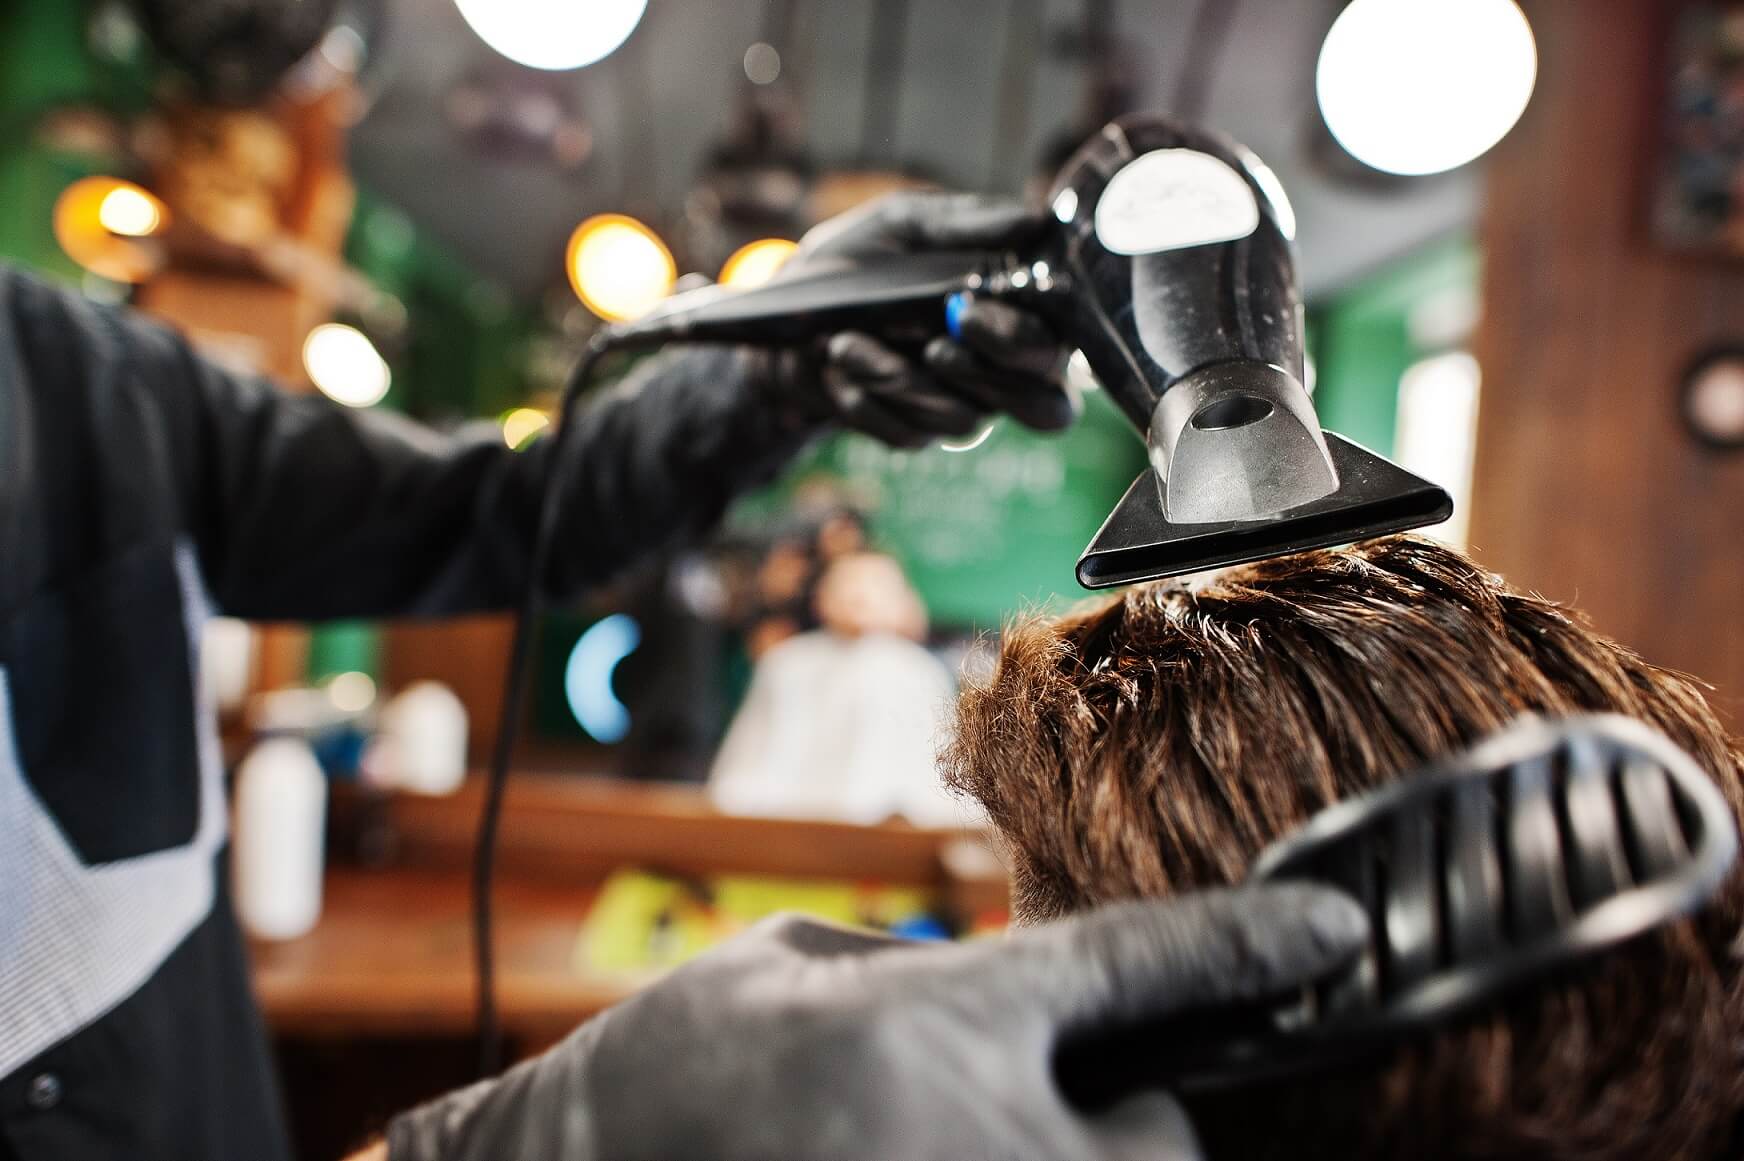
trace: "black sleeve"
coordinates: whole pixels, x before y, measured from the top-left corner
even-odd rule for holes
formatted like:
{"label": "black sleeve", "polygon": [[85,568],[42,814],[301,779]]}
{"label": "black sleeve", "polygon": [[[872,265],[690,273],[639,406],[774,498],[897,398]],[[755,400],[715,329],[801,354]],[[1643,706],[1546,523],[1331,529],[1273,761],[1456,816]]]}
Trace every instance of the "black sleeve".
{"label": "black sleeve", "polygon": [[[149,416],[137,438],[167,444],[174,500],[220,610],[248,618],[289,619],[447,614],[512,607],[520,595],[554,440],[548,436],[520,453],[507,448],[494,424],[481,424],[470,434],[443,436],[390,412],[347,409],[318,395],[286,393],[263,380],[235,375],[195,355],[178,335],[126,312],[105,310],[24,277],[0,271],[12,284],[7,300],[39,341],[100,346],[103,356],[64,359],[64,369],[111,367],[120,373],[101,377],[145,398],[113,413]],[[693,349],[654,356],[585,407],[564,443],[572,460],[547,591],[560,599],[604,581],[642,557],[705,533],[736,494],[773,476],[812,434],[810,429],[763,406],[733,349]],[[110,431],[99,440],[109,454],[133,437]]]}

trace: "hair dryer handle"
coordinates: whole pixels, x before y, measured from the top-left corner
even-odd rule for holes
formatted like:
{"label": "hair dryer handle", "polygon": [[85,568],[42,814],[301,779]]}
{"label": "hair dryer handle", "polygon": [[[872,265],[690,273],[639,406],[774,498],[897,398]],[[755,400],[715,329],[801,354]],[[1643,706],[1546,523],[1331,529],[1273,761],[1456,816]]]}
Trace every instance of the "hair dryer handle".
{"label": "hair dryer handle", "polygon": [[840,259],[747,291],[711,286],[671,298],[645,317],[618,330],[617,340],[644,346],[676,341],[785,345],[800,343],[842,330],[866,330],[898,344],[938,332],[945,322],[945,302],[957,292],[982,284],[1002,256],[983,252],[961,251],[916,253],[861,260]]}

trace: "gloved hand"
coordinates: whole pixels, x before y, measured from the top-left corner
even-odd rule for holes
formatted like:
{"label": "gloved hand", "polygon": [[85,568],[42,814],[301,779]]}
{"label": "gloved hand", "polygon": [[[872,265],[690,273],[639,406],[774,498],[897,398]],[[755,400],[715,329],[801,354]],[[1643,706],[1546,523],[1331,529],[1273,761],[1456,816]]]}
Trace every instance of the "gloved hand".
{"label": "gloved hand", "polygon": [[659,1161],[700,1156],[725,1161],[977,1161],[1180,1161],[1200,1156],[1192,1128],[1177,1102],[1155,1091],[1093,1116],[1069,1106],[1056,1090],[1050,1067],[1053,1048],[1068,1033],[1124,1027],[1205,1006],[1284,994],[1337,968],[1355,953],[1367,929],[1360,908],[1337,892],[1301,884],[1206,892],[1165,902],[1119,905],[1028,930],[1003,941],[915,945],[793,918],[769,921],[585,1025],[545,1056],[397,1118],[389,1130],[389,1161]]}
{"label": "gloved hand", "polygon": [[[818,348],[779,351],[760,355],[765,380],[780,399],[807,418],[833,420],[899,447],[919,447],[938,437],[971,435],[986,414],[1006,413],[1037,430],[1059,430],[1075,420],[1079,405],[1065,383],[1066,349],[1040,318],[1004,302],[973,298],[958,318],[961,343],[944,332],[944,302],[940,302],[940,329],[916,359],[907,358],[868,333],[849,331],[835,334]],[[801,276],[846,258],[865,258],[927,250],[998,250],[1030,239],[1042,228],[1044,218],[1016,201],[966,194],[910,192],[888,195],[814,227],[779,273],[776,281]]]}

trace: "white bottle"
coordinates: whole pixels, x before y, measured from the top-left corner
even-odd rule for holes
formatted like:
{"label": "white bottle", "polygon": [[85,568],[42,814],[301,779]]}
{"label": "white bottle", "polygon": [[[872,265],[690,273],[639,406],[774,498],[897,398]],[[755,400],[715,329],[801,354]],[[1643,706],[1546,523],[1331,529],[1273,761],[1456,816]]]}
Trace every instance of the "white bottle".
{"label": "white bottle", "polygon": [[239,918],[248,932],[262,939],[291,939],[310,931],[321,914],[327,784],[324,774],[306,742],[293,736],[276,736],[259,743],[240,764],[235,785],[233,852],[234,896]]}
{"label": "white bottle", "polygon": [[381,713],[378,736],[383,782],[421,795],[447,795],[460,788],[466,773],[468,718],[465,706],[451,688],[433,681],[417,681],[390,700]]}

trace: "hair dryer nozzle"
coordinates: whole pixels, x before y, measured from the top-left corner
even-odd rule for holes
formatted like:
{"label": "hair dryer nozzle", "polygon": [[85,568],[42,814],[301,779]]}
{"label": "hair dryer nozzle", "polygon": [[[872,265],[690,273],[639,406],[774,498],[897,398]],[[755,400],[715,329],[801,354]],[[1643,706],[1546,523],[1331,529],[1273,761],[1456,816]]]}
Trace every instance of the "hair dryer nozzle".
{"label": "hair dryer nozzle", "polygon": [[1164,485],[1155,471],[1146,471],[1134,482],[1077,563],[1077,578],[1085,588],[1099,588],[1164,578],[1339,545],[1437,523],[1452,513],[1452,502],[1445,490],[1330,432],[1320,432],[1337,482],[1333,491],[1264,519],[1195,523],[1171,519],[1164,509]]}
{"label": "hair dryer nozzle", "polygon": [[1183,378],[1162,394],[1153,411],[1147,438],[1151,460],[1163,487],[1162,502],[1166,517],[1177,524],[1199,524],[1259,520],[1331,495],[1339,482],[1306,390],[1288,373],[1264,362],[1238,361],[1210,365]]}

